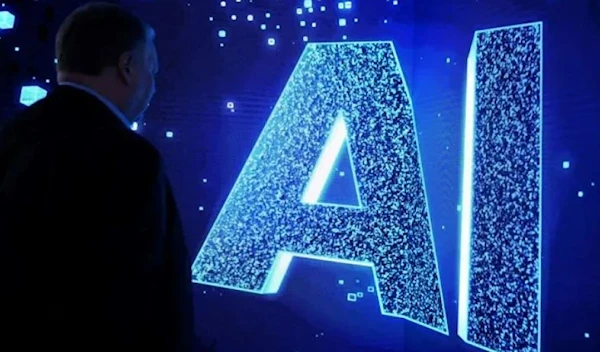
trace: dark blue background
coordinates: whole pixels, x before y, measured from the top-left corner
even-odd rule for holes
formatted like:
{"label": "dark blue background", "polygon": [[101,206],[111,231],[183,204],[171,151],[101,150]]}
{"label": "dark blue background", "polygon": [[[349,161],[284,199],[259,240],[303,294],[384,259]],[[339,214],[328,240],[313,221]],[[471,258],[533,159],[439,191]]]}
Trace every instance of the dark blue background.
{"label": "dark blue background", "polygon": [[[457,0],[399,1],[398,7],[385,0],[354,0],[351,18],[360,18],[343,29],[337,25],[337,1],[314,1],[329,8],[314,28],[300,28],[295,9],[302,6],[302,0],[229,1],[225,9],[215,0],[129,0],[119,2],[141,13],[158,31],[157,43],[161,57],[161,71],[156,98],[140,131],[158,146],[166,159],[181,211],[191,254],[196,254],[303,49],[302,35],[309,35],[311,41],[339,41],[344,34],[351,40],[394,40],[413,100],[450,331],[447,337],[414,324],[379,315],[376,297],[366,293],[364,282],[372,282],[370,270],[302,259],[294,260],[279,296],[267,297],[195,285],[198,334],[208,342],[216,339],[219,351],[476,351],[456,337],[459,213],[464,90],[467,58],[474,30],[535,21],[544,21],[543,230],[543,282],[542,351],[600,351],[600,176],[600,3],[595,0]],[[38,1],[5,2],[6,7],[18,17],[15,30],[0,32],[0,122],[23,108],[18,103],[19,87],[33,82],[47,89],[54,88],[53,36],[65,15],[84,1]],[[355,302],[346,301],[347,292],[365,291],[365,297]],[[260,23],[281,24],[280,31],[260,30]],[[222,48],[216,32],[226,28],[228,35]],[[277,39],[276,46],[267,46],[268,36]],[[228,101],[235,102],[235,113],[226,108]],[[248,13],[255,14],[255,22],[245,20]],[[165,138],[165,131],[174,131],[174,138]],[[570,161],[570,169],[562,169],[563,161]],[[263,17],[267,11],[273,15],[268,21]],[[235,12],[238,21],[229,19]]]}

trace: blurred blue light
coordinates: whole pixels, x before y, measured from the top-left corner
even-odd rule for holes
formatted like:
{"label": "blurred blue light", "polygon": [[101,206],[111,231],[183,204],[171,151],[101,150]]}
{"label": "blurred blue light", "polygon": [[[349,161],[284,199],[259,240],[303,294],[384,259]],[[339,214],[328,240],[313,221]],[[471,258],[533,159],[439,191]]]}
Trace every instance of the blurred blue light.
{"label": "blurred blue light", "polygon": [[15,20],[15,16],[11,13],[8,11],[0,11],[0,30],[5,30],[12,29],[14,28]]}
{"label": "blurred blue light", "polygon": [[47,96],[47,91],[39,86],[34,85],[30,86],[23,86],[21,90],[20,99],[20,103],[26,106],[30,106]]}

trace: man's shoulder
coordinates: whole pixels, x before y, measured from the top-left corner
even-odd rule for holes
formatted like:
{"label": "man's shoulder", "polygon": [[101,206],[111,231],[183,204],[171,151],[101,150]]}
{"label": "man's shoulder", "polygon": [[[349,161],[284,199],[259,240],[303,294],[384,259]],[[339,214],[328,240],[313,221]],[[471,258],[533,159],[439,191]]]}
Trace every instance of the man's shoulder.
{"label": "man's shoulder", "polygon": [[0,132],[0,146],[4,145],[28,149],[35,148],[43,154],[63,161],[86,165],[95,164],[111,168],[129,168],[132,172],[138,169],[143,171],[152,168],[162,168],[162,158],[157,148],[144,137],[126,127],[101,104],[92,104],[89,112],[85,103],[64,104],[72,101],[63,97],[66,93],[51,94],[45,99],[41,100],[6,122]]}
{"label": "man's shoulder", "polygon": [[[152,164],[161,163],[162,158],[158,149],[146,138],[132,131],[123,128],[120,132],[121,135],[120,139],[125,152],[124,156],[135,158],[141,158]],[[117,145],[118,150],[116,150],[117,152],[122,149]]]}
{"label": "man's shoulder", "polygon": [[125,128],[112,128],[92,131],[91,133],[82,132],[78,134],[73,135],[62,143],[66,147],[81,148],[81,153],[83,157],[87,156],[105,160],[109,163],[114,161],[117,165],[119,161],[132,166],[140,166],[144,165],[148,167],[162,163],[162,158],[159,151],[152,143],[142,136]]}

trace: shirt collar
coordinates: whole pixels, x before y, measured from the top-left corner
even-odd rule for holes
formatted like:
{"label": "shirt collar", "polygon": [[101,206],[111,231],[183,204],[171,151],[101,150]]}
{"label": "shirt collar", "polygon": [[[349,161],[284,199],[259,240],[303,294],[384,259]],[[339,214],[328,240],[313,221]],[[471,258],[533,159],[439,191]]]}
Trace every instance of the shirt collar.
{"label": "shirt collar", "polygon": [[62,82],[58,85],[63,86],[69,86],[83,91],[95,97],[99,100],[125,124],[128,128],[132,128],[132,122],[128,121],[124,114],[111,102],[107,99],[92,89],[83,85],[75,83],[69,82]]}

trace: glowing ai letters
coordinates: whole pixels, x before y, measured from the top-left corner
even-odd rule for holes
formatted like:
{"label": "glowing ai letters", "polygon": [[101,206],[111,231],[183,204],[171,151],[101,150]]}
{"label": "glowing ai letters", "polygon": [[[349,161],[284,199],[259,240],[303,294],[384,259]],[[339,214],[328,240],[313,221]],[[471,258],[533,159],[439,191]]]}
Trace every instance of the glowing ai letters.
{"label": "glowing ai letters", "polygon": [[542,22],[527,24],[475,32],[467,65],[467,79],[464,148],[463,192],[462,196],[458,334],[466,342],[490,351],[540,351],[541,285],[541,214],[542,116]]}
{"label": "glowing ai letters", "polygon": [[[447,335],[448,328],[420,158],[412,103],[392,42],[348,43],[308,44],[197,257],[193,265],[193,282],[262,294],[277,293],[293,257],[304,257],[370,267],[373,271],[382,314],[403,318]],[[540,351],[541,242],[542,22],[476,31],[467,63],[460,247],[460,272],[458,306],[458,335],[466,342],[487,351]],[[323,200],[324,189],[332,177],[335,163],[342,152],[348,152],[358,201],[353,205],[335,204]]]}
{"label": "glowing ai letters", "polygon": [[[193,281],[200,283],[265,294],[277,292],[292,258],[296,256],[367,266],[373,269],[382,314],[400,317],[447,334],[448,329],[421,165],[412,104],[395,50],[391,42],[308,44],[210,232],[193,265]],[[360,201],[358,206],[322,204],[319,200],[332,166],[345,143],[350,151]]]}

